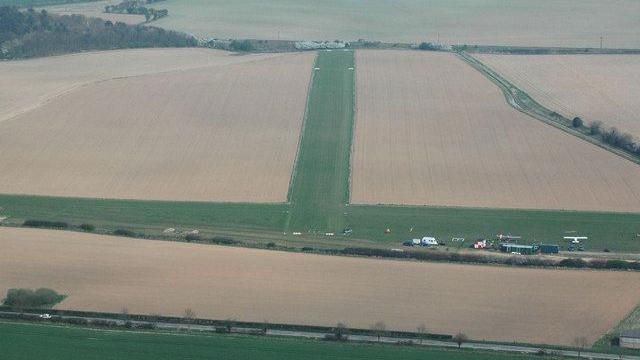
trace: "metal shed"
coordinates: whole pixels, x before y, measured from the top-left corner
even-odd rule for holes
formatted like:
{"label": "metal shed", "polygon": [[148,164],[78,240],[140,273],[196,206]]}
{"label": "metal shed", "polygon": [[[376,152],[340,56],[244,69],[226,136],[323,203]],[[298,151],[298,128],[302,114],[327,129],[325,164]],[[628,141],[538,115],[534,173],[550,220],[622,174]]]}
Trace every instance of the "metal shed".
{"label": "metal shed", "polygon": [[540,253],[541,252],[545,254],[555,254],[559,253],[559,249],[560,249],[559,245],[541,244],[539,246]]}
{"label": "metal shed", "polygon": [[528,245],[512,244],[506,243],[504,243],[500,245],[500,250],[503,252],[511,253],[516,252],[522,254],[532,254],[537,250],[533,247],[535,246]]}
{"label": "metal shed", "polygon": [[631,330],[622,332],[619,337],[619,346],[625,348],[640,349],[640,328],[635,330]]}

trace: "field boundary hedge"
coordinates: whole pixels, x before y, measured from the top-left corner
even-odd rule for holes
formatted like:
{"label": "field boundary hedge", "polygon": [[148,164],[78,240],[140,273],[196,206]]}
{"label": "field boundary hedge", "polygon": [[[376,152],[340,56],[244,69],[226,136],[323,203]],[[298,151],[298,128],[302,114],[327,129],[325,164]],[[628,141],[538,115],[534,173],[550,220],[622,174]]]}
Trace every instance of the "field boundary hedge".
{"label": "field boundary hedge", "polygon": [[[26,313],[42,314],[46,313],[52,315],[86,318],[98,318],[109,319],[115,321],[135,321],[152,323],[165,323],[191,325],[200,325],[225,328],[230,326],[244,328],[253,328],[273,330],[293,331],[297,331],[321,333],[333,333],[336,327],[260,322],[250,322],[230,320],[223,320],[196,318],[191,319],[183,317],[147,315],[141,314],[121,314],[101,312],[49,309],[45,310],[41,309],[20,309],[19,311],[13,308],[5,306],[0,306],[0,312],[4,312],[9,314],[0,314],[0,318],[20,319],[21,318],[30,318]],[[429,333],[423,334],[413,332],[395,331],[384,331],[383,336],[405,338],[417,338],[448,341],[452,340],[453,335]],[[368,329],[350,328],[345,328],[349,334],[377,336],[381,331]],[[87,325],[92,324],[87,319]]]}
{"label": "field boundary hedge", "polygon": [[398,251],[374,248],[350,248],[348,247],[338,252],[343,255],[404,259],[412,259],[426,261],[433,261],[459,263],[482,264],[493,264],[553,268],[592,269],[625,270],[631,270],[640,271],[640,261],[631,261],[615,259],[597,259],[585,260],[581,258],[565,258],[560,260],[532,255],[521,255],[505,257],[503,256],[491,256],[491,254],[432,251]]}

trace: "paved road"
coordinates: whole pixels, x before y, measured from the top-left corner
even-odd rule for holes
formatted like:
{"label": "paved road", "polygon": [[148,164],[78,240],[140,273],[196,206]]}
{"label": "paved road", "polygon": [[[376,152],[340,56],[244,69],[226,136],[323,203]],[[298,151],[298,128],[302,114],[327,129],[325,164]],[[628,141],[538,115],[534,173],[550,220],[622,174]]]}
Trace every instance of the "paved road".
{"label": "paved road", "polygon": [[[593,359],[614,360],[622,359],[627,360],[640,360],[640,356],[608,354],[604,353],[582,352],[579,356],[577,351],[565,350],[559,350],[529,346],[495,344],[481,343],[464,343],[461,347],[467,349],[507,352],[529,354],[537,354],[541,349],[552,355],[570,357]],[[415,338],[383,337],[379,339],[375,336],[365,335],[352,335],[347,336],[349,341],[368,342],[377,342],[395,344],[401,342],[411,341],[417,345],[437,347],[455,348],[459,346],[456,343],[448,341],[428,340],[429,339],[422,340]],[[215,330],[214,326],[206,325],[186,324],[159,322],[155,324],[156,329],[167,330],[174,330],[205,331],[210,332]],[[277,336],[298,337],[314,339],[323,339],[328,333],[282,330],[276,330],[268,329],[265,335],[270,336]],[[89,321],[114,321],[119,325],[124,325],[126,321],[110,318],[88,317],[53,315],[53,318],[65,320],[76,319],[85,319]],[[231,327],[232,332],[249,334],[262,333],[262,329],[258,328],[242,327]],[[135,325],[149,324],[149,322],[132,320],[130,322]],[[38,318],[39,314],[35,313],[26,313],[26,315]],[[16,314],[9,312],[0,312],[0,316],[4,314]]]}

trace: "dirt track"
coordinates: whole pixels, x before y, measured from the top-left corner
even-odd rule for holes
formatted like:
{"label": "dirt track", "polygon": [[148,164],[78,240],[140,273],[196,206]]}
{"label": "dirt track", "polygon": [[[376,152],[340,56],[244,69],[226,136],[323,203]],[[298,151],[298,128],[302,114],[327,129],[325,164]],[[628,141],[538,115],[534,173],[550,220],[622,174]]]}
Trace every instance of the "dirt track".
{"label": "dirt track", "polygon": [[636,55],[547,55],[533,56],[476,54],[475,57],[499,73],[511,82],[526,92],[543,105],[568,117],[580,116],[587,123],[597,120],[603,122],[605,126],[614,126],[621,130],[631,133],[636,139],[640,140],[640,104],[637,100],[637,96],[640,92],[640,56]]}
{"label": "dirt track", "polygon": [[640,281],[640,273],[529,269],[395,261],[337,257],[131,239],[55,231],[0,228],[0,294],[12,287],[50,287],[69,295],[59,308],[119,312],[124,306],[132,313],[157,313],[180,316],[186,308],[191,308],[201,317],[308,324],[332,325],[339,321],[355,327],[368,327],[379,319],[392,329],[413,330],[423,322],[431,332],[450,333],[463,331],[474,339],[560,344],[570,344],[576,336],[586,336],[592,342],[622,319],[640,299],[640,288],[631,285]]}
{"label": "dirt track", "polygon": [[[314,53],[254,56],[223,56],[211,66],[108,80],[84,86],[6,121],[0,123],[0,189],[1,193],[127,199],[257,202],[279,202],[285,200],[299,138]],[[183,66],[194,67],[188,58],[183,58]],[[202,64],[210,60],[201,57]],[[145,67],[133,71],[145,72]]]}
{"label": "dirt track", "polygon": [[640,212],[640,166],[634,164],[520,113],[511,108],[498,88],[478,72],[451,54],[389,51],[358,51],[357,56],[357,110],[352,179],[352,203],[455,206]]}

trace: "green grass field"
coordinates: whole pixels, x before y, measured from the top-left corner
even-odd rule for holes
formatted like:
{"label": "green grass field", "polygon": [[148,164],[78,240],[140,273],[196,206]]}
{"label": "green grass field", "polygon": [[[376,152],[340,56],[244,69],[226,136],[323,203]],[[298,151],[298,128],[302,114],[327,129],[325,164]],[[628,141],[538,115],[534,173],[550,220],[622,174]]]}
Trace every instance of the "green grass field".
{"label": "green grass field", "polygon": [[[562,236],[588,236],[585,246],[587,251],[601,251],[606,248],[612,251],[629,252],[640,252],[640,246],[640,214],[591,213],[587,212],[490,209],[417,207],[382,206],[356,206],[350,205],[348,211],[349,224],[353,226],[354,236],[376,240],[406,238],[414,236],[431,234],[451,245],[450,240],[454,237],[464,237],[466,245],[470,245],[470,241],[480,238],[493,239],[498,233],[523,236],[522,243],[540,242],[563,245],[568,245]],[[383,234],[386,228],[392,229],[392,234]],[[413,233],[408,231],[414,227]]]}
{"label": "green grass field", "polygon": [[253,359],[257,360],[280,359],[342,359],[346,360],[367,359],[399,359],[486,360],[493,359],[497,360],[544,359],[540,357],[523,356],[490,352],[480,352],[461,350],[446,350],[388,345],[344,343],[333,343],[300,339],[247,336],[219,335],[200,335],[145,333],[111,330],[97,330],[72,327],[61,327],[45,325],[5,322],[0,324],[0,357],[15,360],[49,359],[54,360],[81,359],[85,360],[100,359],[126,359],[131,360],[152,359],[156,360],[169,359]]}
{"label": "green grass field", "polygon": [[288,222],[288,230],[304,232],[314,231],[321,232],[338,232],[344,225],[343,210],[349,199],[349,165],[354,112],[354,51],[322,51],[318,53],[308,101],[306,118],[293,180],[289,193],[290,215]]}
{"label": "green grass field", "polygon": [[[626,214],[520,210],[349,205],[341,208],[335,216],[354,231],[350,237],[337,236],[331,240],[331,246],[353,246],[356,238],[364,242],[357,242],[357,246],[397,247],[403,240],[420,235],[432,234],[447,242],[453,237],[463,237],[470,240],[480,237],[490,238],[500,233],[523,236],[523,243],[535,241],[563,244],[562,237],[579,234],[590,237],[585,249],[599,251],[607,248],[612,251],[629,252],[640,252],[640,214]],[[9,224],[18,225],[26,219],[40,219],[66,221],[76,225],[90,223],[106,230],[126,228],[156,236],[165,228],[192,228],[211,233],[258,232],[282,233],[289,212],[287,204],[262,205],[258,204],[235,204],[82,199],[0,195],[0,216],[9,216]],[[323,242],[322,238],[316,237],[306,244],[312,246]],[[392,234],[383,234],[386,228],[391,228]],[[281,238],[291,240],[291,236]],[[270,237],[268,241],[278,240]]]}

